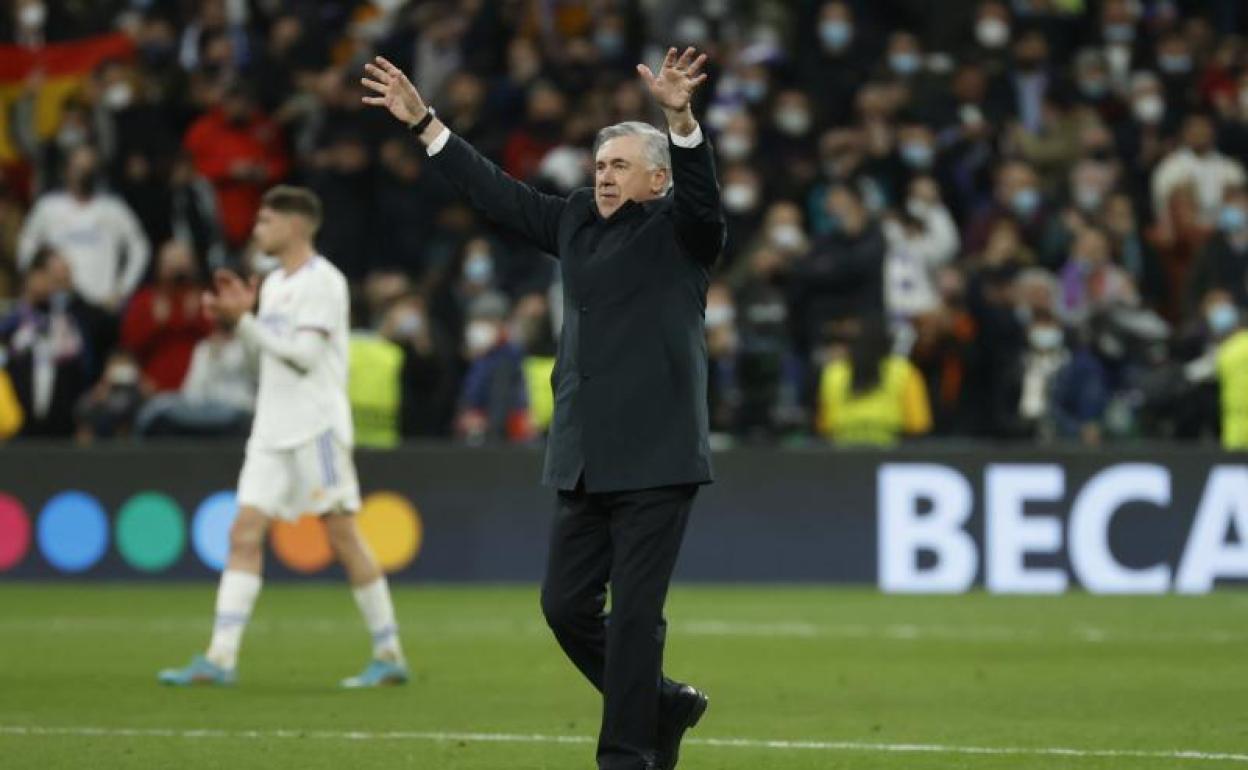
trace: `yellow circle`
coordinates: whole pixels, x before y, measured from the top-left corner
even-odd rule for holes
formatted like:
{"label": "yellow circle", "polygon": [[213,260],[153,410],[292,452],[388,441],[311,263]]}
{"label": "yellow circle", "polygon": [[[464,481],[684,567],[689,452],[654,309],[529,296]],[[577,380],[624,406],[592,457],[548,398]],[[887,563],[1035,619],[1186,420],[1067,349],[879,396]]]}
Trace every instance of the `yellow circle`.
{"label": "yellow circle", "polygon": [[423,528],[419,512],[404,496],[393,492],[375,492],[364,499],[358,517],[359,529],[376,556],[383,569],[388,573],[400,571],[410,565],[418,555],[423,539]]}

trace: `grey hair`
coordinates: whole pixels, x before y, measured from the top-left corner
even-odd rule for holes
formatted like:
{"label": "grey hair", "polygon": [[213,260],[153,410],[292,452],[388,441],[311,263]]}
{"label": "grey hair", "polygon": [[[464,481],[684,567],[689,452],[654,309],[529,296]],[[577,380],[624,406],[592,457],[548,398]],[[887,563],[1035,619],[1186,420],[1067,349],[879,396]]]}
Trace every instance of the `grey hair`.
{"label": "grey hair", "polygon": [[605,127],[598,132],[593,149],[595,160],[599,150],[604,143],[612,139],[623,136],[641,136],[643,140],[643,156],[650,169],[663,169],[669,171],[667,189],[672,187],[670,149],[667,136],[652,125],[638,121],[628,121]]}

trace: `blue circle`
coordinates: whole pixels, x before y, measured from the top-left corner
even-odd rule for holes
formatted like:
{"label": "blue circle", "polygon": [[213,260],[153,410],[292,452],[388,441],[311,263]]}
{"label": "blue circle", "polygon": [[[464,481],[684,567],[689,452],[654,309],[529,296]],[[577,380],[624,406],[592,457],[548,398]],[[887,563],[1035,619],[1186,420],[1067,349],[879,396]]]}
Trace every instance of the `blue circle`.
{"label": "blue circle", "polygon": [[221,491],[211,495],[201,502],[195,513],[192,528],[192,546],[199,559],[209,568],[219,572],[224,569],[229,553],[229,532],[238,510],[236,495],[231,491]]}
{"label": "blue circle", "polygon": [[76,491],[58,493],[48,501],[40,513],[37,528],[37,539],[41,552],[50,564],[62,572],[77,573],[90,569],[104,557],[109,541],[109,528],[106,514],[100,503],[91,495]]}

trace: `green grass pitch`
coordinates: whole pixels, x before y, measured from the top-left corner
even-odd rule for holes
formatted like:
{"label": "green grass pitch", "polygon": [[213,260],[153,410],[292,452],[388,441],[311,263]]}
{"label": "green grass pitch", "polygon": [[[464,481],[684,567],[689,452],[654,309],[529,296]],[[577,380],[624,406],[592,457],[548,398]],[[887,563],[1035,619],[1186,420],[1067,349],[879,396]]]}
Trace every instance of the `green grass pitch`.
{"label": "green grass pitch", "polygon": [[[668,671],[707,689],[713,705],[682,755],[681,769],[954,769],[1248,768],[1248,595],[1230,590],[1203,597],[891,597],[864,590],[677,586],[669,603]],[[449,770],[592,768],[599,700],[566,662],[540,621],[535,587],[396,587],[395,598],[416,679],[407,687],[368,692],[338,692],[336,682],[364,664],[368,644],[347,590],[335,584],[270,585],[262,595],[244,644],[239,687],[227,690],[170,690],[155,684],[157,668],[182,663],[207,642],[213,593],[210,585],[0,585],[0,768],[407,768]]]}

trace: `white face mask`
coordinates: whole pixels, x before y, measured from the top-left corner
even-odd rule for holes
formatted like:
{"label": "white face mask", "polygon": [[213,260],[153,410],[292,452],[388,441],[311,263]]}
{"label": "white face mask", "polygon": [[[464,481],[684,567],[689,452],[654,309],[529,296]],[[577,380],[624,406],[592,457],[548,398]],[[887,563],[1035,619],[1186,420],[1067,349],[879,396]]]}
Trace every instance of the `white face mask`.
{"label": "white face mask", "polygon": [[735,310],[729,305],[719,304],[708,306],[705,313],[705,324],[708,329],[713,329],[732,324],[735,319]]}
{"label": "white face mask", "polygon": [[123,110],[131,104],[133,99],[133,88],[128,82],[118,82],[112,84],[106,88],[102,96],[103,102],[108,109],[115,111]]}
{"label": "white face mask", "polygon": [[1156,94],[1150,94],[1134,100],[1133,111],[1136,118],[1142,123],[1149,125],[1159,124],[1165,116],[1166,105],[1162,97]]}
{"label": "white face mask", "polygon": [[469,352],[475,355],[485,352],[493,347],[498,338],[498,329],[494,324],[487,321],[473,321],[468,326],[465,332],[465,342]]}
{"label": "white face mask", "polygon": [[809,112],[803,109],[795,108],[785,108],[776,113],[776,127],[789,136],[801,136],[809,131],[811,124],[811,118]]}
{"label": "white face mask", "polygon": [[999,49],[1003,47],[1009,42],[1011,31],[1010,26],[1004,21],[998,18],[986,18],[979,21],[976,27],[976,36],[978,41],[983,47],[991,49]]}
{"label": "white face mask", "polygon": [[758,198],[758,192],[753,185],[742,183],[730,183],[725,186],[723,192],[723,202],[725,207],[730,213],[739,214],[749,212],[755,208]]}
{"label": "white face mask", "polygon": [[1036,350],[1048,352],[1057,349],[1063,341],[1063,334],[1060,328],[1053,326],[1033,327],[1029,333],[1029,339],[1032,346]]}
{"label": "white face mask", "polygon": [[799,249],[806,243],[806,238],[801,228],[794,224],[781,224],[773,227],[769,230],[768,235],[770,242],[778,248],[786,251]]}
{"label": "white face mask", "polygon": [[42,28],[46,22],[47,10],[45,5],[41,3],[24,5],[19,14],[19,21],[22,26],[29,30],[33,30]]}
{"label": "white face mask", "polygon": [[718,146],[721,154],[727,161],[737,161],[745,159],[753,150],[753,144],[749,138],[740,134],[724,134],[720,139]]}

